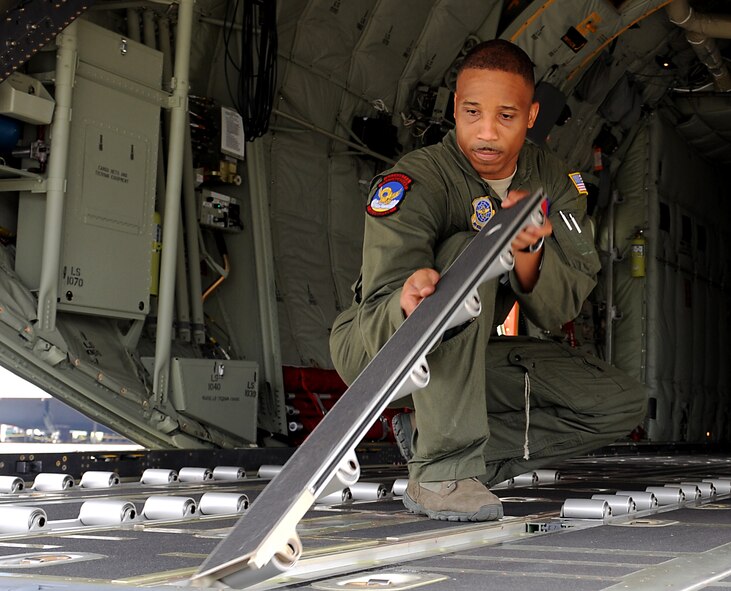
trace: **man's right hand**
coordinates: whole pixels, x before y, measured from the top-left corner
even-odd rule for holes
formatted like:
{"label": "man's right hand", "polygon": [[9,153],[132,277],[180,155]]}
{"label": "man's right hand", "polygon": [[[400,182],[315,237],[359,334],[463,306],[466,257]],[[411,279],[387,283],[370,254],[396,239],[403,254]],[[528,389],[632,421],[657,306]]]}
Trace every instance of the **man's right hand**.
{"label": "man's right hand", "polygon": [[406,280],[401,291],[400,302],[401,307],[406,317],[408,317],[422,300],[433,293],[440,278],[440,275],[435,269],[424,268],[416,271]]}

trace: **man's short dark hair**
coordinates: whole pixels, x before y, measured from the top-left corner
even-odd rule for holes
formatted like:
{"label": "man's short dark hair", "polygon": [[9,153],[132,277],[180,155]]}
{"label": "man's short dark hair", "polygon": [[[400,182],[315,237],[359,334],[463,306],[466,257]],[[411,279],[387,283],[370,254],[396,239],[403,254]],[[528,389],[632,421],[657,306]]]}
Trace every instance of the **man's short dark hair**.
{"label": "man's short dark hair", "polygon": [[516,45],[503,39],[494,39],[479,43],[468,52],[458,70],[458,75],[466,69],[481,69],[502,71],[519,75],[525,79],[532,88],[535,86],[533,64],[526,52]]}

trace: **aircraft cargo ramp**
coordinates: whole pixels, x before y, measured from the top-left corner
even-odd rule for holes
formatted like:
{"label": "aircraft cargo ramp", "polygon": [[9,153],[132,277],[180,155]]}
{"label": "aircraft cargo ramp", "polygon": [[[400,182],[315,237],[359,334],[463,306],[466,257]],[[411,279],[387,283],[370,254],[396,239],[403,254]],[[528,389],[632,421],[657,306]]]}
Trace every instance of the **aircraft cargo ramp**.
{"label": "aircraft cargo ramp", "polygon": [[[421,588],[436,591],[477,589],[510,590],[731,589],[731,457],[718,455],[645,453],[586,457],[557,466],[559,472],[541,471],[494,489],[504,502],[506,517],[498,522],[481,524],[437,522],[406,512],[398,495],[406,473],[403,466],[364,463],[361,479],[350,493],[314,505],[297,529],[305,552],[284,575],[252,587],[325,590]],[[144,472],[145,480],[123,476],[116,482],[117,472],[87,471],[71,486],[63,473],[28,479],[22,491],[11,476],[2,476],[0,499],[0,591],[71,589],[89,590],[144,588],[168,589],[187,586],[187,581],[267,483],[250,465],[238,470],[235,466],[196,468],[171,465]],[[635,508],[615,492],[634,493]]]}

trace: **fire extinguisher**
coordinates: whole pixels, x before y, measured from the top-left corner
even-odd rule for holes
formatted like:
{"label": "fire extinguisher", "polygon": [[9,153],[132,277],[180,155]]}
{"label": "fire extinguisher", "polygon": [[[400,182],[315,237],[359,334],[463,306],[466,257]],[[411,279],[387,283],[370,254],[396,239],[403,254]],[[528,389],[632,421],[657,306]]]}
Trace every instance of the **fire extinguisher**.
{"label": "fire extinguisher", "polygon": [[630,243],[630,248],[631,254],[630,258],[631,264],[631,277],[636,278],[640,278],[645,277],[646,271],[645,259],[646,257],[646,241],[642,230],[638,230]]}

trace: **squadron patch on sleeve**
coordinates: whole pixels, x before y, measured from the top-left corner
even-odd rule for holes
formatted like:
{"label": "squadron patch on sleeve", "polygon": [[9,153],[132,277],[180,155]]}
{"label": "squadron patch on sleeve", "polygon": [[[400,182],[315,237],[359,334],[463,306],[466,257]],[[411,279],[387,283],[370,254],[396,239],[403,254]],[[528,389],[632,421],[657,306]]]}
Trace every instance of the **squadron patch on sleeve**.
{"label": "squadron patch on sleeve", "polygon": [[472,202],[473,212],[471,218],[471,224],[474,230],[479,231],[493,216],[496,210],[495,204],[489,196],[476,197]]}
{"label": "squadron patch on sleeve", "polygon": [[370,200],[367,207],[367,212],[372,216],[380,217],[389,215],[397,211],[412,183],[413,179],[402,173],[392,173],[385,176],[378,184],[375,191]]}
{"label": "squadron patch on sleeve", "polygon": [[568,175],[572,182],[576,188],[579,194],[588,195],[588,191],[581,175],[580,172],[572,172],[568,174]]}

